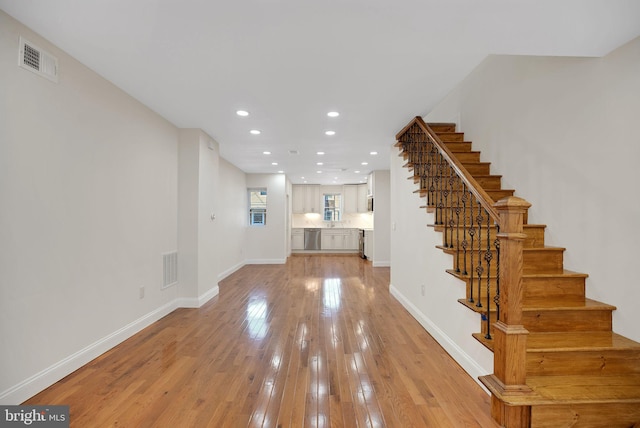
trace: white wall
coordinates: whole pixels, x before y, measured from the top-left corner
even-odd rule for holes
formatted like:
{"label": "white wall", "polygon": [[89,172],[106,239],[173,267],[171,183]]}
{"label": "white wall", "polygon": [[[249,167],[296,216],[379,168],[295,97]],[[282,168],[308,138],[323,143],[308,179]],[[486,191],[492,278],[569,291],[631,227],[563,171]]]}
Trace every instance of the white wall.
{"label": "white wall", "polygon": [[221,157],[219,163],[220,170],[219,187],[220,200],[225,203],[218,203],[216,220],[218,227],[216,243],[224,243],[224,245],[218,245],[218,256],[220,271],[217,280],[221,280],[244,265],[246,232],[248,219],[246,174],[242,171]]}
{"label": "white wall", "polygon": [[373,266],[390,266],[390,231],[391,225],[390,214],[391,210],[390,203],[390,170],[377,170],[373,172],[373,177],[375,189],[374,202],[373,226],[374,232]]}
{"label": "white wall", "polygon": [[532,203],[529,222],[547,224],[547,245],[566,247],[564,268],[587,273],[587,297],[618,306],[614,316],[614,330],[635,340],[640,341],[640,313],[634,305],[640,298],[635,269],[639,256],[640,230],[637,226],[640,210],[637,188],[640,178],[637,162],[640,157],[640,37],[601,59],[494,56],[489,57],[438,106],[427,116],[426,121],[457,121],[476,150],[481,150],[484,160],[491,161],[493,173],[503,175],[504,187],[516,188],[516,194]]}
{"label": "white wall", "polygon": [[434,246],[442,244],[442,236],[426,225],[435,223],[433,216],[420,206],[425,204],[425,200],[412,192],[418,188],[411,180],[407,180],[409,173],[407,169],[402,167],[404,161],[394,149],[391,154],[390,189],[391,198],[390,207],[391,222],[396,224],[395,230],[390,230],[391,254],[391,278],[390,291],[421,324],[474,379],[493,371],[493,354],[471,336],[472,333],[479,332],[481,327],[480,317],[456,301],[465,297],[465,284],[444,271],[453,267],[453,257],[445,254]]}
{"label": "white wall", "polygon": [[[103,352],[111,346],[169,311],[177,296],[175,286],[162,291],[162,253],[177,250],[177,206],[178,132],[175,127],[81,64],[0,11],[0,214],[0,403],[16,404]],[[59,58],[60,78],[56,84],[18,67],[18,42],[20,34]],[[139,298],[142,285],[145,289],[144,299]]]}
{"label": "white wall", "polygon": [[246,174],[246,188],[267,188],[267,218],[265,226],[249,226],[248,211],[247,189],[245,189],[246,225],[246,263],[253,264],[274,264],[285,263],[287,256],[287,250],[286,209],[286,178],[284,174]]}

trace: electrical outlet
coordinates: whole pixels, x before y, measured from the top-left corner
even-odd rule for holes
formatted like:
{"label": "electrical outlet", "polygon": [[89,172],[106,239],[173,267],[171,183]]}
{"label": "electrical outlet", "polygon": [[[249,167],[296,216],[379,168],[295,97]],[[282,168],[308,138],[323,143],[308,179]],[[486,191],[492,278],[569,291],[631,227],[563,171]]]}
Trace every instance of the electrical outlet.
{"label": "electrical outlet", "polygon": [[139,298],[142,299],[144,298],[145,292],[145,287],[143,286],[142,285],[139,289]]}
{"label": "electrical outlet", "polygon": [[425,296],[425,286],[423,283],[421,286],[421,295],[424,296]]}

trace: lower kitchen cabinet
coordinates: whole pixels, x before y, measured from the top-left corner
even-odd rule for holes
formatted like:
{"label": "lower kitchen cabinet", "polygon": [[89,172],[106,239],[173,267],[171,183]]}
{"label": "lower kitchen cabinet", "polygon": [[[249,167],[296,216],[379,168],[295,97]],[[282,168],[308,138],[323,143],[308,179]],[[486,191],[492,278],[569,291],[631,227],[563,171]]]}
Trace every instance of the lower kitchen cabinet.
{"label": "lower kitchen cabinet", "polygon": [[300,228],[301,229],[295,228],[293,230],[292,228],[291,239],[292,239],[291,248],[293,250],[303,250],[304,248],[304,229]]}

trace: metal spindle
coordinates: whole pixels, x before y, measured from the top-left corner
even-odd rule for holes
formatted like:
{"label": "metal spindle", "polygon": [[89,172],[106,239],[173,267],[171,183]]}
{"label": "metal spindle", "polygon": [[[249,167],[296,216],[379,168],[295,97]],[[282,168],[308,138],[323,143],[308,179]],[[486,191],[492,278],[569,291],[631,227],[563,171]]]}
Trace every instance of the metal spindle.
{"label": "metal spindle", "polygon": [[474,198],[470,191],[470,200],[471,204],[470,209],[470,219],[469,234],[471,238],[470,253],[470,295],[469,302],[474,302],[473,294],[474,288],[474,253],[473,249],[475,232],[473,215],[474,209]]}
{"label": "metal spindle", "polygon": [[482,307],[481,296],[481,282],[482,276],[484,269],[482,263],[481,241],[482,235],[482,227],[483,223],[482,208],[481,204],[478,201],[478,214],[476,219],[478,227],[478,265],[476,269],[478,284],[477,283],[478,291],[477,289],[478,299],[476,307]]}
{"label": "metal spindle", "polygon": [[454,248],[453,241],[453,230],[455,222],[453,216],[455,209],[453,201],[453,194],[454,182],[457,177],[452,167],[449,167],[449,180],[451,199],[451,203],[449,209],[448,207],[449,213],[449,233],[450,237],[449,242],[450,243],[449,248]]}
{"label": "metal spindle", "polygon": [[443,208],[444,213],[443,218],[442,224],[444,225],[444,247],[447,248],[449,247],[448,234],[448,220],[450,212],[449,211],[449,197],[450,193],[448,185],[449,180],[451,173],[451,168],[447,165],[448,174],[444,174],[443,170],[443,180],[447,175],[447,177],[443,182],[443,189],[442,191],[444,199]]}
{"label": "metal spindle", "polygon": [[463,183],[462,193],[463,213],[463,239],[462,243],[463,253],[463,260],[464,266],[463,275],[468,275],[467,266],[467,257],[466,259],[467,251],[467,244],[468,246],[467,237],[467,207],[466,203],[468,197],[466,184]]}
{"label": "metal spindle", "polygon": [[[460,233],[459,235],[460,227],[459,229],[460,223],[460,211],[461,213],[460,204],[460,193],[462,188],[461,186],[457,193],[455,214],[456,213],[456,254],[456,273],[460,273],[460,258],[459,260],[460,254]],[[459,177],[456,175],[458,186],[461,183]]]}

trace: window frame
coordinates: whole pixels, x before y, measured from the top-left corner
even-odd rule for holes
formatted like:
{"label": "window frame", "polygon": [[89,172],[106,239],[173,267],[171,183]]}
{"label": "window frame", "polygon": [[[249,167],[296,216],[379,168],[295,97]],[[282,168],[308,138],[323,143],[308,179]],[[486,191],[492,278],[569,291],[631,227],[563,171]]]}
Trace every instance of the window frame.
{"label": "window frame", "polygon": [[[268,193],[267,188],[259,187],[255,188],[247,188],[248,206],[248,211],[249,217],[248,222],[249,226],[256,227],[265,227],[267,224],[268,198]],[[264,202],[262,203],[255,199],[260,199],[260,196],[264,196]],[[262,221],[254,221],[256,217],[258,214]],[[257,192],[259,195],[254,196]]]}
{"label": "window frame", "polygon": [[[327,222],[331,222],[342,221],[342,214],[343,195],[339,192],[333,193],[323,193],[323,202],[322,215],[323,221]],[[333,197],[334,206],[327,206],[328,199],[327,197]],[[327,219],[327,214],[331,212],[330,219]]]}

